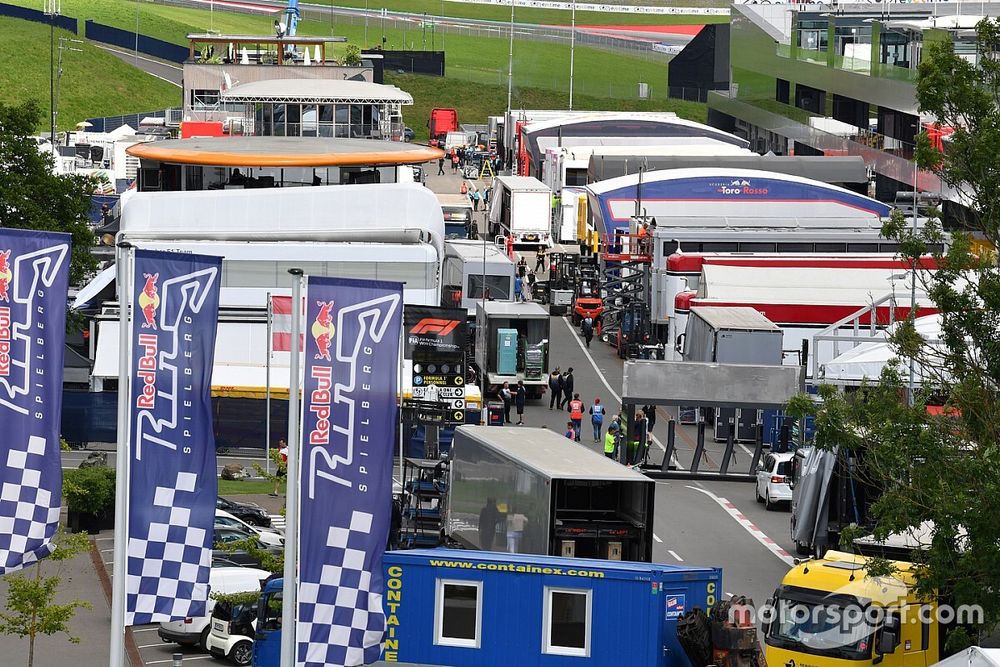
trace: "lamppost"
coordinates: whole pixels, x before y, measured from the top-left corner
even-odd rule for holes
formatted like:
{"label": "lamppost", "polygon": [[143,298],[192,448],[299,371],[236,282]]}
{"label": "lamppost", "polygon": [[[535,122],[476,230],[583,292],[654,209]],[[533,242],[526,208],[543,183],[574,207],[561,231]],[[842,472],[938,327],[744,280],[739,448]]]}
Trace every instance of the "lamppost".
{"label": "lamppost", "polygon": [[513,54],[514,32],[514,0],[510,0],[511,11],[508,68],[507,106],[507,113],[509,118],[512,106],[512,72]]}
{"label": "lamppost", "polygon": [[569,110],[573,109],[574,75],[575,40],[575,20],[576,0],[573,0],[571,11],[571,45],[570,62],[569,85],[569,102],[568,106]]}
{"label": "lamppost", "polygon": [[55,151],[56,141],[55,137],[56,125],[55,78],[55,43],[54,30],[56,19],[60,14],[61,6],[61,0],[45,0],[44,13],[49,18],[50,28],[50,141],[53,151]]}
{"label": "lamppost", "polygon": [[63,59],[63,54],[65,50],[82,53],[82,49],[69,46],[70,43],[83,44],[81,40],[63,37],[59,38],[59,49],[58,62],[56,70],[55,85],[55,89],[53,98],[52,119],[52,124],[54,128],[57,124],[58,108],[61,77],[63,73],[62,63]]}

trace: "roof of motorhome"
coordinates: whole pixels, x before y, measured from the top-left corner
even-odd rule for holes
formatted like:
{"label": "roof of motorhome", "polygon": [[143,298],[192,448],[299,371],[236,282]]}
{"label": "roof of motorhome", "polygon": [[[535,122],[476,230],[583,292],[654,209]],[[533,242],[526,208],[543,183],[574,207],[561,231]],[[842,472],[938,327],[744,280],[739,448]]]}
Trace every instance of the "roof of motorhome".
{"label": "roof of motorhome", "polygon": [[228,102],[248,101],[273,102],[298,101],[316,103],[356,103],[360,104],[393,103],[408,105],[414,104],[411,95],[395,86],[348,79],[289,79],[268,79],[235,85],[221,94],[222,99]]}
{"label": "roof of motorhome", "polygon": [[549,187],[535,177],[510,175],[506,176],[498,176],[495,180],[500,182],[512,190],[529,190],[550,191]]}
{"label": "roof of motorhome", "polygon": [[714,329],[732,329],[766,331],[780,331],[779,327],[765,317],[756,309],[749,307],[691,307],[691,313],[699,317]]}
{"label": "roof of motorhome", "polygon": [[723,151],[724,145],[706,145],[697,144],[689,146],[645,147],[617,147],[614,153],[595,149],[589,159],[588,178],[591,182],[598,182],[638,172],[641,167],[647,172],[705,167],[724,169],[749,169],[781,173],[828,183],[866,183],[868,178],[864,160],[859,156],[794,156],[758,155],[747,150],[741,153]]}
{"label": "roof of motorhome", "polygon": [[409,143],[366,139],[244,136],[240,137],[209,137],[158,141],[136,144],[125,149],[128,154],[137,158],[179,164],[238,167],[312,167],[370,165],[395,165],[421,163],[441,157],[445,153],[438,149]]}
{"label": "roof of motorhome", "polygon": [[[637,482],[651,482],[647,477],[619,464],[588,448],[548,429],[537,428],[483,426],[461,426],[456,429],[456,434],[463,433],[495,450],[517,459],[526,467],[552,479],[615,480]],[[461,446],[457,437],[453,446]],[[460,449],[453,456],[461,456]]]}
{"label": "roof of motorhome", "polygon": [[442,206],[456,206],[472,208],[472,204],[467,195],[449,193],[445,194],[441,193],[436,193],[436,196]]}
{"label": "roof of motorhome", "polygon": [[477,303],[477,311],[485,306],[485,310],[488,315],[496,317],[507,317],[540,318],[549,319],[549,311],[536,303],[530,302],[486,301],[485,304],[481,303]]}
{"label": "roof of motorhome", "polygon": [[464,260],[482,262],[485,254],[487,263],[502,263],[513,267],[513,262],[503,250],[490,241],[481,241],[457,239],[445,241],[445,253],[460,256]]}

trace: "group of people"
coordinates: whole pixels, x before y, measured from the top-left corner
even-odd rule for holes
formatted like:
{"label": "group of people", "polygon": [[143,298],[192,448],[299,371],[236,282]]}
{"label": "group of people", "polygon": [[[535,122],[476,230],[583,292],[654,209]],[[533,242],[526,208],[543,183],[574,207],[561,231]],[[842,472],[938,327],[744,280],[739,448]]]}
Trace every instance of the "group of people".
{"label": "group of people", "polygon": [[[656,417],[655,406],[647,405],[641,410],[636,411],[631,436],[626,439],[627,427],[627,420],[625,415],[621,413],[616,414],[609,423],[607,432],[604,436],[604,453],[607,458],[617,459],[624,444],[625,448],[625,465],[639,465],[645,457],[648,450],[648,438],[654,426]],[[595,435],[599,434],[599,428],[595,423]]]}
{"label": "group of people", "polygon": [[514,296],[515,301],[522,302],[534,299],[534,292],[537,282],[536,274],[533,270],[529,270],[525,259],[522,256],[515,267]]}
{"label": "group of people", "polygon": [[511,424],[510,410],[513,405],[516,409],[517,416],[518,418],[517,425],[522,425],[526,399],[526,391],[523,381],[519,381],[515,387],[511,388],[509,383],[505,381],[499,391],[499,397],[503,404],[504,418],[504,423]]}
{"label": "group of people", "polygon": [[[457,173],[459,169],[473,163],[473,156],[477,151],[482,152],[485,148],[481,146],[475,147],[471,147],[459,146],[450,148],[444,155],[439,158],[438,165],[438,175],[445,175],[445,161],[447,160],[451,165],[452,169],[452,173]],[[495,154],[491,154],[482,158],[489,161],[494,174],[499,173],[502,166],[501,158]]]}

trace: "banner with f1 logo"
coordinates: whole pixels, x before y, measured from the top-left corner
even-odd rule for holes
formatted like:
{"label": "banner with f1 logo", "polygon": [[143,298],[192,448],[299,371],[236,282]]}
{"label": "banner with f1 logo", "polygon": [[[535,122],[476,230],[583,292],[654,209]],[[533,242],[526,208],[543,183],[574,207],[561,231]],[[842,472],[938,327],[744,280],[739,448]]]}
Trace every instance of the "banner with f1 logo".
{"label": "banner with f1 logo", "polygon": [[58,527],[61,499],[60,417],[61,413],[66,305],[71,247],[69,234],[0,229],[0,427],[0,575],[18,570],[50,554],[53,548],[52,539]]}
{"label": "banner with f1 logo", "polygon": [[403,295],[402,284],[309,276],[306,293],[305,350],[300,468],[299,575],[297,630],[297,665],[309,667],[371,664],[379,658],[384,629],[382,556],[387,542],[391,517],[393,447],[396,440],[398,375]]}
{"label": "banner with f1 logo", "polygon": [[138,250],[134,254],[134,278],[129,298],[132,304],[131,340],[122,342],[131,346],[129,421],[129,493],[126,595],[126,625],[160,622],[207,615],[217,489],[216,457],[210,394],[219,306],[221,257]]}

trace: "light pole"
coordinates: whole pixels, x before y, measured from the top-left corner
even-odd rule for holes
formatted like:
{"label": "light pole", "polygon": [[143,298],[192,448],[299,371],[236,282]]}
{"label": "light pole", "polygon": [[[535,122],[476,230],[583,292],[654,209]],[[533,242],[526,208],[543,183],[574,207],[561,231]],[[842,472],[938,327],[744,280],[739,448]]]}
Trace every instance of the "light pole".
{"label": "light pole", "polygon": [[55,78],[55,43],[54,30],[56,19],[60,13],[61,0],[46,0],[44,14],[49,17],[50,27],[50,142],[53,151],[55,151],[56,141],[55,137],[56,125]]}
{"label": "light pole", "polygon": [[514,0],[510,0],[511,11],[508,68],[507,104],[507,113],[509,117],[511,111],[512,97],[512,71],[513,55],[514,33]]}
{"label": "light pole", "polygon": [[569,110],[573,109],[574,75],[575,40],[575,18],[576,0],[573,0],[571,11],[571,43],[569,84],[569,102],[568,106]]}
{"label": "light pole", "polygon": [[59,50],[58,61],[55,80],[55,90],[53,98],[52,117],[52,123],[53,127],[57,125],[59,95],[61,78],[63,73],[62,63],[64,50],[83,53],[82,49],[66,46],[70,43],[82,44],[82,40],[61,37],[59,40]]}
{"label": "light pole", "polygon": [[[912,228],[911,232],[914,237],[918,234],[917,213],[919,196],[918,179],[918,166],[914,160],[913,197],[912,220]],[[914,260],[911,270],[911,285],[910,318],[915,328],[916,314],[916,276],[918,261]],[[914,403],[915,369],[915,361],[912,355],[909,359],[908,398],[908,405],[912,407]]]}
{"label": "light pole", "polygon": [[139,43],[140,15],[140,5],[139,0],[136,0],[136,14],[135,37],[135,67],[138,68],[138,55],[139,51],[138,47]]}

